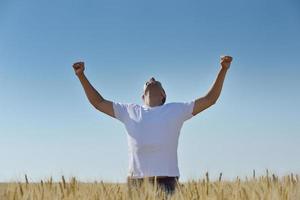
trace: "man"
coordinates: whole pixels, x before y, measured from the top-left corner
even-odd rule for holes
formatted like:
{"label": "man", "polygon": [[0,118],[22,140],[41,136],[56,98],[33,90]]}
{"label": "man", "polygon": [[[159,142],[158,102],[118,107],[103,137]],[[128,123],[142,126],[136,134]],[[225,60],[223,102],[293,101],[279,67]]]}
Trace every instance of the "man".
{"label": "man", "polygon": [[202,111],[215,104],[221,92],[226,73],[230,66],[232,60],[232,56],[222,56],[220,63],[221,66],[216,79],[212,87],[206,95],[188,102],[177,102],[165,103],[166,99],[166,94],[161,83],[152,77],[145,83],[142,98],[144,105],[140,105],[132,103],[125,103],[113,102],[103,98],[89,82],[84,73],[84,62],[77,62],[73,64],[73,68],[83,87],[87,97],[91,104],[98,110],[106,114],[119,120],[125,125],[127,132],[129,159],[129,168],[127,180],[129,185],[139,183],[146,178],[151,181],[156,180],[158,184],[171,193],[175,190],[176,182],[180,176],[178,166],[177,154],[178,140],[181,128],[184,122]]}

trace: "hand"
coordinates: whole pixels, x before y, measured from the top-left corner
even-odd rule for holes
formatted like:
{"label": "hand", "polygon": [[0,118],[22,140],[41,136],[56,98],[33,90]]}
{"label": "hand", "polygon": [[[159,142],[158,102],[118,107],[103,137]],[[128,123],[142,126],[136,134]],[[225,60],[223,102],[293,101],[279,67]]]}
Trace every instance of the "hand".
{"label": "hand", "polygon": [[73,67],[76,74],[78,76],[83,74],[85,67],[84,66],[84,62],[77,62],[73,64]]}
{"label": "hand", "polygon": [[230,67],[230,65],[233,59],[231,56],[221,56],[221,60],[220,63],[223,69],[229,69]]}

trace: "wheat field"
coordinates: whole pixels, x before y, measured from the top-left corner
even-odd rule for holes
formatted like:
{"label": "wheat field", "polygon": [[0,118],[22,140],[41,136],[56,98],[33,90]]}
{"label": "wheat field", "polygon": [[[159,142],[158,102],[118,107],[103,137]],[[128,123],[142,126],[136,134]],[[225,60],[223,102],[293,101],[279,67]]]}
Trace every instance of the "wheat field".
{"label": "wheat field", "polygon": [[279,177],[274,174],[269,175],[268,170],[265,175],[255,177],[255,170],[252,177],[241,179],[238,177],[231,181],[222,180],[222,172],[217,180],[211,181],[207,172],[204,179],[190,180],[183,183],[177,181],[176,191],[171,195],[167,195],[158,187],[146,181],[138,188],[128,187],[126,183],[104,183],[103,181],[90,183],[80,182],[75,177],[71,177],[67,182],[64,176],[61,177],[61,181],[57,182],[52,181],[52,176],[47,180],[42,180],[38,183],[32,183],[28,181],[27,175],[25,175],[24,181],[5,183],[0,183],[0,200],[16,200],[20,199],[33,200],[39,199],[52,200],[57,200],[62,199],[69,200],[73,199],[96,200],[101,200],[130,199],[137,200],[146,199],[150,200],[159,199],[184,199],[223,200],[248,199],[277,200],[281,199],[286,200],[300,200],[300,192],[299,175],[290,174],[285,176]]}

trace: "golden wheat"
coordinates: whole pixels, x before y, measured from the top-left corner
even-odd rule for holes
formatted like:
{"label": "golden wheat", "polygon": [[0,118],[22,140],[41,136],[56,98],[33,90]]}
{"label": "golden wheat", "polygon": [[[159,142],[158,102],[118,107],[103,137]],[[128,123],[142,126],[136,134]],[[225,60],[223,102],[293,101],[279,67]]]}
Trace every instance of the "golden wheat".
{"label": "golden wheat", "polygon": [[177,182],[176,190],[173,195],[168,195],[159,188],[146,181],[138,188],[132,187],[128,187],[127,183],[104,183],[103,181],[91,183],[86,183],[78,181],[75,177],[71,177],[68,182],[63,175],[62,180],[54,183],[52,177],[48,180],[37,183],[29,183],[27,176],[25,174],[25,182],[13,182],[0,184],[0,200],[16,200],[21,199],[38,200],[42,199],[47,200],[57,200],[61,199],[68,200],[74,199],[95,200],[102,200],[106,199],[117,200],[129,199],[138,200],[145,199],[149,200],[160,199],[193,199],[216,200],[231,200],[242,199],[249,200],[253,199],[276,200],[300,200],[300,192],[299,175],[290,174],[280,178],[274,174],[270,177],[268,169],[265,176],[255,177],[255,170],[251,179],[247,178],[243,181],[238,177],[233,181],[222,180],[222,173],[220,173],[218,181],[210,181],[208,171],[203,179],[193,180],[183,183]]}

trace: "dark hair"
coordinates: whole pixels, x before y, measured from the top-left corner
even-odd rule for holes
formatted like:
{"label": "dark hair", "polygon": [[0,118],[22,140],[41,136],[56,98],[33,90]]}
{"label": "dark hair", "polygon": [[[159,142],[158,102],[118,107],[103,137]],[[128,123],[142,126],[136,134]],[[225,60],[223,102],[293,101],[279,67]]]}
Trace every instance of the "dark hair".
{"label": "dark hair", "polygon": [[162,100],[162,104],[161,104],[162,106],[165,102],[166,100],[166,98],[165,96]]}

